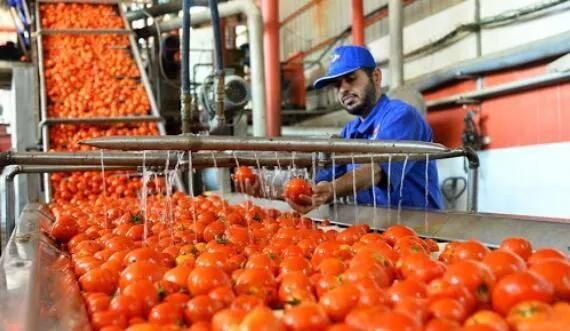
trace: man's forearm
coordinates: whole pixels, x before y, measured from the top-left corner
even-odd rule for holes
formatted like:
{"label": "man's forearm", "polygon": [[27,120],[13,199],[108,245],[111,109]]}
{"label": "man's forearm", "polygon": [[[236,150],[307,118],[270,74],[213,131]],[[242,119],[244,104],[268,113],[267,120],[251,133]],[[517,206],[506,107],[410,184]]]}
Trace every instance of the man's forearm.
{"label": "man's forearm", "polygon": [[[368,188],[379,183],[382,177],[381,167],[375,164],[373,167],[369,164],[366,165],[362,165],[353,171],[349,171],[335,180],[333,186],[337,196],[340,197],[353,194],[354,190],[357,192]],[[373,177],[372,171],[375,173]],[[374,184],[372,180],[372,179],[374,179]]]}

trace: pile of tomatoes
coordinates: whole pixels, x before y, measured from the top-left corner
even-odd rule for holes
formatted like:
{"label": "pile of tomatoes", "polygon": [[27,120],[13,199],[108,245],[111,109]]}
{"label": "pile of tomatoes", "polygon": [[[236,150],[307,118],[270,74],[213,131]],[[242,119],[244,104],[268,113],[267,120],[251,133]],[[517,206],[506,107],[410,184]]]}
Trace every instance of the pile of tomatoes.
{"label": "pile of tomatoes", "polygon": [[[74,118],[130,116],[145,115],[149,113],[150,105],[144,86],[140,80],[140,74],[130,52],[129,36],[117,34],[69,34],[62,33],[43,36],[44,67],[48,118]],[[120,29],[126,27],[114,5],[62,3],[40,5],[42,29]],[[87,146],[79,145],[80,140],[102,136],[119,135],[159,135],[156,123],[133,122],[103,125],[75,125],[69,124],[53,125],[49,127],[50,151],[83,151],[93,149]],[[97,175],[86,173],[62,173],[52,176],[53,196],[57,201],[86,199],[93,200],[94,196],[102,192],[102,179],[91,181]],[[108,173],[112,180],[107,180],[106,192],[108,196],[119,197],[135,197],[141,184],[140,178],[132,178],[125,182],[128,177],[123,173]],[[112,177],[121,177],[121,181]]]}
{"label": "pile of tomatoes", "polygon": [[156,195],[148,197],[145,211],[141,211],[139,200],[133,198],[111,199],[99,197],[92,202],[59,203],[50,206],[56,218],[50,234],[71,253],[72,266],[81,288],[93,330],[431,330],[489,330],[493,331],[568,330],[570,325],[570,264],[566,255],[555,249],[532,249],[531,243],[521,238],[506,238],[499,249],[492,251],[476,240],[448,243],[438,257],[439,245],[432,240],[419,238],[414,230],[402,225],[394,225],[382,233],[371,232],[367,225],[356,225],[343,229],[335,229],[294,213],[262,208],[249,202],[231,205],[217,196],[191,198],[181,193],[170,196]]}

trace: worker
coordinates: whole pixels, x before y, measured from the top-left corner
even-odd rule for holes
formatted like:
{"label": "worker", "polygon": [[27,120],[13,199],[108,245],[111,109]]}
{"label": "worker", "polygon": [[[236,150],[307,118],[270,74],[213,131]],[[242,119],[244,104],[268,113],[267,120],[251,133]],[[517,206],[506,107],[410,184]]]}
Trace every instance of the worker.
{"label": "worker", "polygon": [[[341,106],[356,118],[347,123],[339,135],[346,139],[395,140],[409,140],[431,142],[433,138],[430,126],[416,109],[403,101],[390,99],[382,93],[381,86],[382,73],[368,49],[360,46],[345,45],[338,47],[333,51],[327,75],[315,81],[314,87],[318,89],[331,85],[335,87],[337,99]],[[289,205],[297,211],[304,214],[323,204],[332,202],[334,197],[353,196],[356,187],[356,199],[358,204],[372,205],[375,197],[377,206],[397,206],[419,208],[439,209],[443,207],[442,197],[438,184],[438,174],[435,161],[430,160],[426,170],[426,161],[409,160],[396,162],[376,164],[371,163],[358,165],[347,164],[321,170],[316,177],[312,196],[303,196],[301,204],[288,200]]]}

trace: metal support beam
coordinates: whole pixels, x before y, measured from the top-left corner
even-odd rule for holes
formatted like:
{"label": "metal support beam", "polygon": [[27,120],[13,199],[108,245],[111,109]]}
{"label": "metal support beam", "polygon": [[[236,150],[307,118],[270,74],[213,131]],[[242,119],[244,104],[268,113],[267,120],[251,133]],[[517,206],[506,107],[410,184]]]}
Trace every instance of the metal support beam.
{"label": "metal support beam", "polygon": [[389,66],[391,81],[390,88],[394,89],[402,85],[404,81],[404,67],[403,44],[403,9],[402,0],[389,0],[389,11],[388,18],[389,22],[390,44],[390,55]]}

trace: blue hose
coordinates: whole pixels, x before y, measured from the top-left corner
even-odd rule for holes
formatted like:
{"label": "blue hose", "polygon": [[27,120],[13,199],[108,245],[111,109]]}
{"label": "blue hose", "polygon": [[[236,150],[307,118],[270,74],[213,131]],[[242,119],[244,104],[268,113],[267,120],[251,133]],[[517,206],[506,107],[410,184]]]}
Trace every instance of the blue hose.
{"label": "blue hose", "polygon": [[190,9],[192,5],[192,0],[183,0],[182,7],[183,15],[182,32],[181,55],[181,88],[182,94],[190,94],[190,74],[189,61],[190,27]]}
{"label": "blue hose", "polygon": [[215,60],[215,67],[218,74],[223,71],[224,67],[223,59],[222,40],[222,35],[220,23],[220,19],[217,2],[216,0],[209,0],[209,6],[211,14],[214,36]]}

